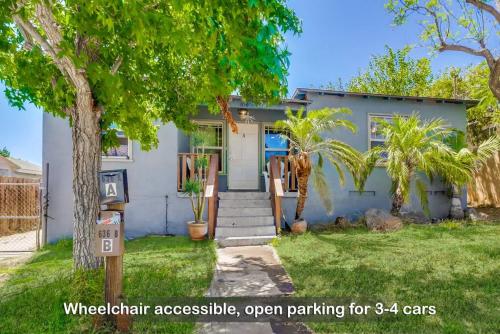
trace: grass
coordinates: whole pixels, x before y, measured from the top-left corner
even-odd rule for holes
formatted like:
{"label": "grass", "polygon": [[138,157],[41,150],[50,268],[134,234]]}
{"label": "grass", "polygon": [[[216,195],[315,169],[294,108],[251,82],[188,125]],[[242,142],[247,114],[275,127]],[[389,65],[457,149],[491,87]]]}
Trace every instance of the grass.
{"label": "grass", "polygon": [[[10,272],[10,277],[0,288],[0,333],[94,333],[91,317],[82,316],[64,315],[63,302],[78,301],[87,304],[99,305],[103,303],[103,275],[102,270],[86,275],[72,273],[72,241],[64,240],[53,245],[49,245],[39,252],[27,263]],[[214,243],[207,241],[195,243],[184,237],[155,237],[142,238],[127,242],[124,263],[124,293],[127,299],[145,301],[150,298],[187,296],[192,297],[203,296],[210,283],[215,262]],[[133,330],[138,333],[150,332],[157,333],[191,333],[194,328],[194,323],[169,323],[157,321],[153,323],[146,319],[134,319]],[[0,272],[8,272],[5,268],[0,268]],[[77,284],[81,287],[77,290],[73,288]]]}
{"label": "grass", "polygon": [[450,221],[439,225],[428,226],[410,225],[399,231],[385,234],[368,232],[365,228],[356,228],[333,232],[310,233],[300,236],[285,236],[275,245],[285,267],[292,279],[296,289],[296,297],[351,297],[389,304],[396,302],[400,305],[436,305],[437,315],[380,317],[374,320],[328,323],[313,323],[307,324],[318,333],[500,333],[500,224],[473,225]]}

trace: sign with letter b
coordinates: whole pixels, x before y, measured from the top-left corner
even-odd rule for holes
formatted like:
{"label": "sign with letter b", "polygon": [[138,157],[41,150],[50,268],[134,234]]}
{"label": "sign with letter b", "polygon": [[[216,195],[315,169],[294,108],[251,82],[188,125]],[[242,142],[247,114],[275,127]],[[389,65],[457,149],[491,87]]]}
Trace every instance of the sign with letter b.
{"label": "sign with letter b", "polygon": [[99,223],[95,225],[95,248],[96,256],[118,256],[123,255],[124,249],[124,223],[113,223],[114,219],[118,221],[120,217],[118,211],[101,211]]}

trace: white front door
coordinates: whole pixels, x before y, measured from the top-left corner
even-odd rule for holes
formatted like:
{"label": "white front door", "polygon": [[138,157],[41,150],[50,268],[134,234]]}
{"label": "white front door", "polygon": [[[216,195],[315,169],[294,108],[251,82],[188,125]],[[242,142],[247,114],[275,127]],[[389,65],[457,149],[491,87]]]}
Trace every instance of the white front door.
{"label": "white front door", "polygon": [[259,150],[258,135],[258,124],[238,123],[238,133],[236,134],[229,130],[228,151],[228,189],[259,189],[258,176],[258,154]]}

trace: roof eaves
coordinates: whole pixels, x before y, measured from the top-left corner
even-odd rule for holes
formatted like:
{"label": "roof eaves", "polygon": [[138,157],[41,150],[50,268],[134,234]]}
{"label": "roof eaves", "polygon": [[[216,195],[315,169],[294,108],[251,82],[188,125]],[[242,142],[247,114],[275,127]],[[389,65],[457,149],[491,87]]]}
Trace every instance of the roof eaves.
{"label": "roof eaves", "polygon": [[439,103],[443,103],[464,104],[468,108],[476,106],[479,102],[478,100],[460,99],[439,98],[433,97],[409,96],[403,96],[386,94],[364,93],[331,90],[325,89],[301,88],[297,88],[294,93],[293,98],[297,98],[298,95],[302,93],[308,93],[308,92],[321,94],[322,95],[346,96],[363,97],[363,98],[376,97],[381,98],[389,100],[410,101],[422,102],[426,101]]}

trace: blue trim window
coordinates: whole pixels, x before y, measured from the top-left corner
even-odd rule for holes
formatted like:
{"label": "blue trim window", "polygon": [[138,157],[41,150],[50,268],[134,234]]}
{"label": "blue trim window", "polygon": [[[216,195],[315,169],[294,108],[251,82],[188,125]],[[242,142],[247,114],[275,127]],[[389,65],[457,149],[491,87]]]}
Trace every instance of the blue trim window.
{"label": "blue trim window", "polygon": [[289,154],[290,144],[289,140],[281,135],[284,134],[283,130],[278,129],[273,126],[265,126],[264,133],[264,164],[267,164],[271,156],[277,156],[275,155],[285,156]]}

